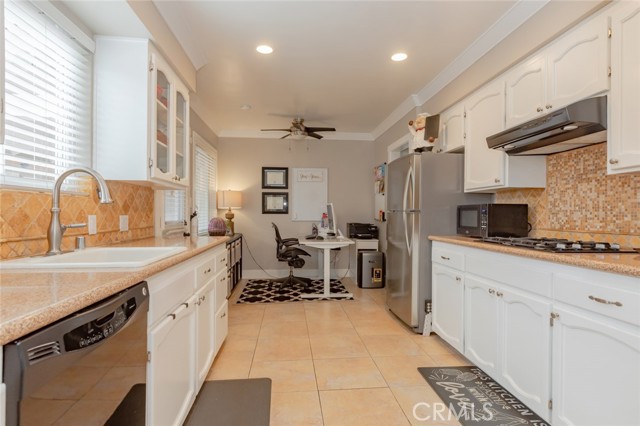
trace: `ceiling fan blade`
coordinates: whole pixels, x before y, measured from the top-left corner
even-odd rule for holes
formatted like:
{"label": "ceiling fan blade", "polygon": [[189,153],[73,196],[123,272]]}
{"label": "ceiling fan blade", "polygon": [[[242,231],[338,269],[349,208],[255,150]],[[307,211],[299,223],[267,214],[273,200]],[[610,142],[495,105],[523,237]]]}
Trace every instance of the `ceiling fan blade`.
{"label": "ceiling fan blade", "polygon": [[307,128],[307,136],[310,136],[317,139],[321,139],[324,137],[316,133],[309,131],[309,128]]}
{"label": "ceiling fan blade", "polygon": [[280,138],[281,139],[287,138],[287,137],[291,136],[291,133],[289,133]]}
{"label": "ceiling fan blade", "polygon": [[288,129],[261,129],[261,131],[285,131],[289,132],[291,130],[287,128]]}
{"label": "ceiling fan blade", "polygon": [[329,131],[336,131],[336,129],[335,128],[327,127],[311,127],[307,126],[306,129],[309,132]]}

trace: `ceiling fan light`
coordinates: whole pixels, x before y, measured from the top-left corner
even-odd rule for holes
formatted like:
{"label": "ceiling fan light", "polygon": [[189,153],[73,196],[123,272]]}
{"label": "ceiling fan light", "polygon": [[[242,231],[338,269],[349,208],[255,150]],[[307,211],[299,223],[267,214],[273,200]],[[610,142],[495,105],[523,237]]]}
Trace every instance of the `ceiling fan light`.
{"label": "ceiling fan light", "polygon": [[408,57],[407,53],[399,52],[398,53],[394,53],[391,57],[392,60],[396,62],[400,62],[406,60]]}
{"label": "ceiling fan light", "polygon": [[297,140],[302,140],[306,138],[306,135],[302,133],[295,133],[297,134],[292,133],[291,138]]}
{"label": "ceiling fan light", "polygon": [[273,52],[273,48],[271,46],[267,45],[260,45],[256,47],[256,51],[257,51],[262,54],[270,54]]}

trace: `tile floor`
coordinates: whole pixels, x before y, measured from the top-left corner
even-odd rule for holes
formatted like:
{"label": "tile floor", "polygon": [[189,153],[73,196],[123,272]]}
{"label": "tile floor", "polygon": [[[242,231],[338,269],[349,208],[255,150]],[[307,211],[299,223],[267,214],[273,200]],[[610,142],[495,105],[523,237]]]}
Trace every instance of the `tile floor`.
{"label": "tile floor", "polygon": [[[342,281],[354,295],[355,300],[314,301],[262,304],[236,304],[241,286],[235,290],[229,302],[229,334],[208,375],[208,380],[268,377],[272,378],[271,426],[357,426],[460,425],[454,416],[448,419],[448,410],[441,405],[441,401],[418,372],[416,367],[470,365],[468,361],[436,335],[425,337],[409,331],[384,308],[385,289],[360,289],[348,278]],[[414,417],[414,405],[418,404]]]}

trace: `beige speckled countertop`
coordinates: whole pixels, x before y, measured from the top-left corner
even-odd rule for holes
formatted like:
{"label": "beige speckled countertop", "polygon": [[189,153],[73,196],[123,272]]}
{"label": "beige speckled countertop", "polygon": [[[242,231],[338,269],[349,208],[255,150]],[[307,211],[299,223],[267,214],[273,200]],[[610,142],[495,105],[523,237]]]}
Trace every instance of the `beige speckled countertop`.
{"label": "beige speckled countertop", "polygon": [[507,254],[514,255],[570,265],[619,274],[640,277],[640,253],[605,254],[589,253],[574,254],[546,252],[517,247],[505,246],[496,244],[486,243],[476,239],[460,236],[429,236],[430,240],[476,248]]}
{"label": "beige speckled countertop", "polygon": [[91,270],[2,270],[0,277],[0,346],[54,322],[76,311],[108,297],[170,267],[186,260],[227,241],[229,237],[200,237],[194,241],[189,238],[178,237],[165,239],[161,238],[151,238],[118,245],[124,247],[185,246],[186,251],[140,268]]}

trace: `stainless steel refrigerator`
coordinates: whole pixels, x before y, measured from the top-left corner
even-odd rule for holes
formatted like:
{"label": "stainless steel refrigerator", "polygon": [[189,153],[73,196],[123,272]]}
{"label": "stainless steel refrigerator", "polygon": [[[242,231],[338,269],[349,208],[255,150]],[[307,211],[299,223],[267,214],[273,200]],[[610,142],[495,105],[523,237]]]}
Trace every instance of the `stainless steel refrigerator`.
{"label": "stainless steel refrigerator", "polygon": [[387,173],[387,306],[396,316],[417,332],[422,332],[425,319],[425,302],[431,299],[431,244],[428,235],[454,235],[456,231],[456,205],[491,202],[491,194],[464,194],[463,189],[463,164],[464,156],[460,154],[434,154],[430,152],[408,154],[389,163]]}

